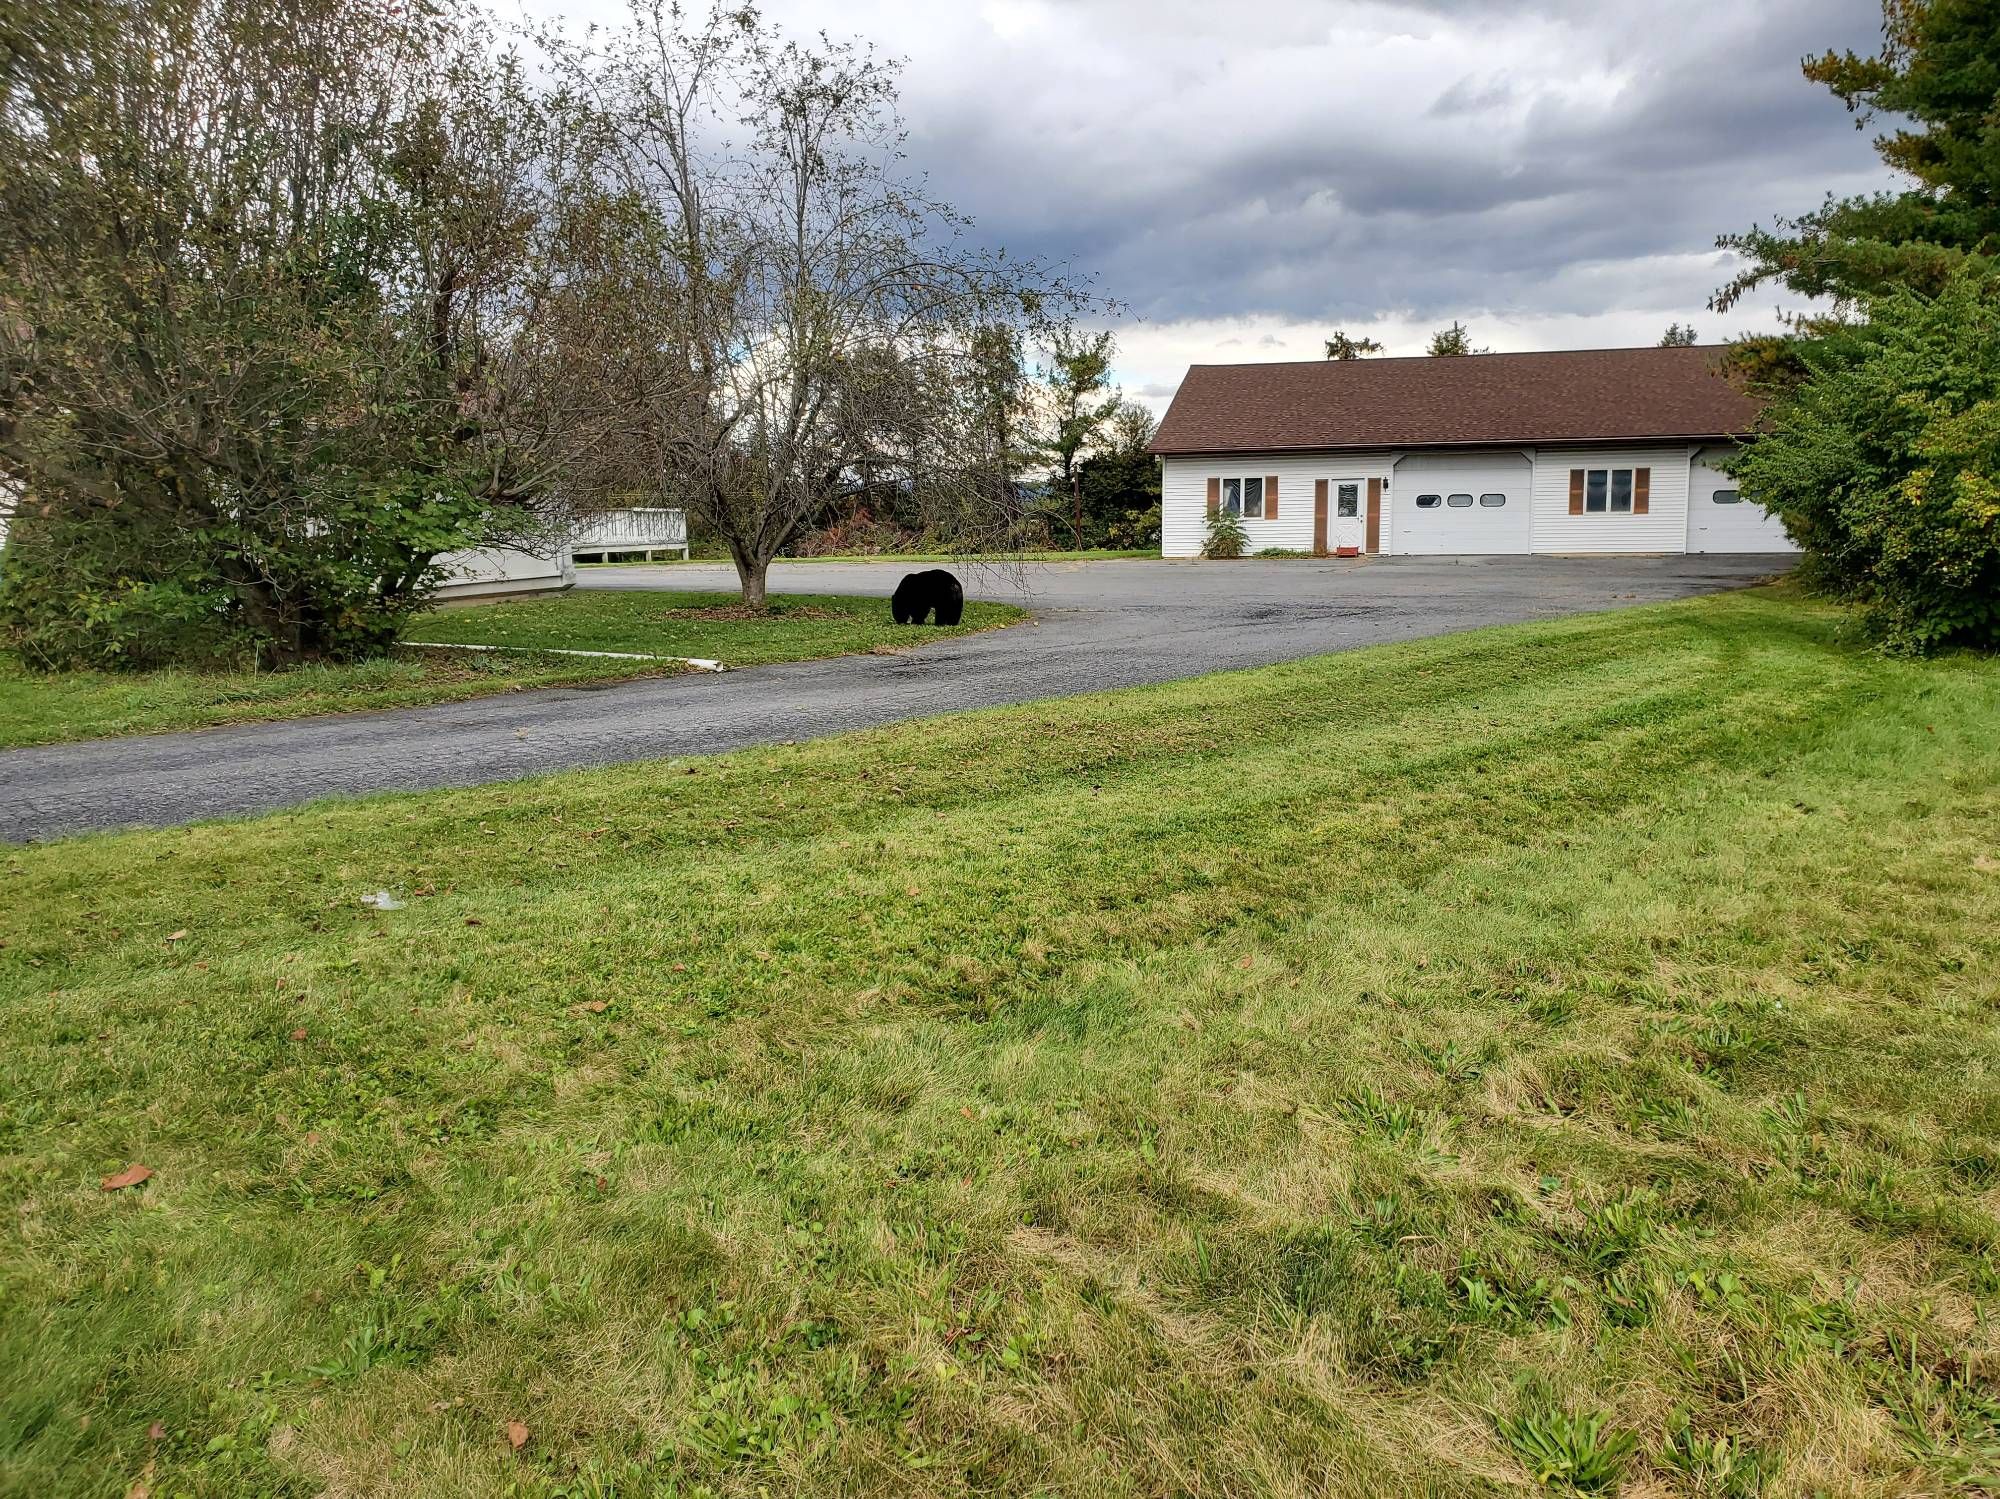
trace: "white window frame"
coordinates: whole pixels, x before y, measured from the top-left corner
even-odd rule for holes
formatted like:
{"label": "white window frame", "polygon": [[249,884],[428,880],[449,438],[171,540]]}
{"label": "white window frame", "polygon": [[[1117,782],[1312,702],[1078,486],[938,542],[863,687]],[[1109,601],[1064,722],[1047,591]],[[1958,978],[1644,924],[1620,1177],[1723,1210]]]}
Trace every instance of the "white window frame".
{"label": "white window frame", "polygon": [[[1268,506],[1265,492],[1267,476],[1261,473],[1251,475],[1222,475],[1219,479],[1219,510],[1221,514],[1234,516],[1242,520],[1266,518]],[[1253,482],[1257,485],[1258,509],[1253,515],[1243,509],[1243,496],[1248,486]],[[1231,507],[1230,485],[1236,485],[1235,509]]]}
{"label": "white window frame", "polygon": [[[1638,468],[1646,465],[1581,466],[1584,474],[1584,507],[1580,514],[1584,517],[1632,516],[1635,512],[1633,507],[1637,489],[1636,476]],[[1604,509],[1592,509],[1589,504],[1591,493],[1591,477],[1595,474],[1605,475]],[[1613,505],[1617,474],[1626,475],[1625,506],[1621,509]]]}

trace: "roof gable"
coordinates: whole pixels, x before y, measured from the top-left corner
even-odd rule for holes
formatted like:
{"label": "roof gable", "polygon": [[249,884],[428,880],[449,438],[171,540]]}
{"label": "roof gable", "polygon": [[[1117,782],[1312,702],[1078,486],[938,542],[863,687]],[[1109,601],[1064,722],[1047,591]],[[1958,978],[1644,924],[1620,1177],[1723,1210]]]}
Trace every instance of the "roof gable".
{"label": "roof gable", "polygon": [[1720,437],[1748,430],[1760,406],[1719,374],[1720,345],[1307,362],[1191,366],[1150,447],[1157,454],[1405,447]]}

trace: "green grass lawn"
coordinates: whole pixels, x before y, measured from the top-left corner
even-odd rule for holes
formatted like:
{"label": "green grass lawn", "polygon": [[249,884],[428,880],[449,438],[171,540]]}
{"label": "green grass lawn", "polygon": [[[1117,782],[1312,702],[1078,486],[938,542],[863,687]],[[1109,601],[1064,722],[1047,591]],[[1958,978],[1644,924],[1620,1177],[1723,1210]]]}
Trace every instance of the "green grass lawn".
{"label": "green grass lawn", "polygon": [[[1468,1495],[1562,1485],[1637,1495],[1879,1495],[1984,1491],[2000,1463],[2000,1225],[2000,661],[1891,662],[1845,643],[1828,611],[1764,590],[1375,649],[1184,684],[956,717],[818,743],[7,852],[0,959],[0,1493],[192,1495]],[[99,1180],[138,1162],[152,1178],[108,1193]]]}
{"label": "green grass lawn", "polygon": [[516,653],[557,649],[588,649],[716,659],[735,667],[915,645],[1023,618],[1023,611],[999,604],[968,603],[965,622],[955,629],[898,627],[889,618],[887,600],[815,595],[773,595],[769,615],[745,618],[730,594],[587,591],[535,599],[461,606],[418,617],[407,632],[409,639],[506,646],[509,652],[491,654],[403,649],[388,658],[347,666],[315,666],[280,672],[38,673],[0,655],[0,748],[359,710],[414,706],[518,689],[677,673],[686,669],[671,663]]}
{"label": "green grass lawn", "polygon": [[905,647],[1001,625],[1024,617],[1023,610],[1000,604],[968,602],[960,626],[912,628],[893,624],[887,599],[824,595],[772,595],[768,615],[750,617],[727,596],[692,592],[588,590],[547,598],[439,611],[414,624],[405,636],[411,640],[497,645],[517,649],[556,649],[637,652],[720,660],[733,667],[865,652],[881,647]]}

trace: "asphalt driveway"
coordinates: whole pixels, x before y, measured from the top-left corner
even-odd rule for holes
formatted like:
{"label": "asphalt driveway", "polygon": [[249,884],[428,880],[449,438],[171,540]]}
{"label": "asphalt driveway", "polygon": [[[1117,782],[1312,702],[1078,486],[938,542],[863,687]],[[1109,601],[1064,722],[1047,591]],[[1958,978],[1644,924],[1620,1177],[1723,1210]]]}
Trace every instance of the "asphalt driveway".
{"label": "asphalt driveway", "polygon": [[[19,841],[129,825],[170,825],[220,815],[278,809],[327,795],[464,786],[553,771],[813,737],[929,715],[1162,681],[1446,632],[1680,598],[1752,583],[1790,565],[1784,557],[1678,556],[1673,557],[1296,560],[1219,563],[1089,562],[961,571],[969,594],[1034,608],[1036,620],[895,655],[866,655],[599,687],[545,689],[432,706],[0,752],[0,840]],[[812,563],[774,567],[773,590],[878,595],[886,600],[905,565]],[[582,588],[733,589],[728,567],[587,568]]]}

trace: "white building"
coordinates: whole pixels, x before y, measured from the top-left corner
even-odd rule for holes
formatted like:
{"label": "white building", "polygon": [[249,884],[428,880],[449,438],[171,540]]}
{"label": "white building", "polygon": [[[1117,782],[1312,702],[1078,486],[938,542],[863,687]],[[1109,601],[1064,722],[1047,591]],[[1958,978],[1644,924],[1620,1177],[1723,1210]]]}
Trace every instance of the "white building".
{"label": "white building", "polygon": [[536,550],[494,547],[450,553],[438,559],[445,569],[444,579],[436,591],[436,599],[445,602],[565,590],[575,584],[575,565],[567,542],[554,541]]}
{"label": "white building", "polygon": [[1241,515],[1250,553],[1274,549],[1343,555],[1555,553],[1783,552],[1795,550],[1777,520],[1743,498],[1715,462],[1754,421],[1758,406],[1721,376],[1715,347],[1680,347],[1190,367],[1151,445],[1163,465],[1163,555],[1199,556],[1210,515],[1222,510]]}

